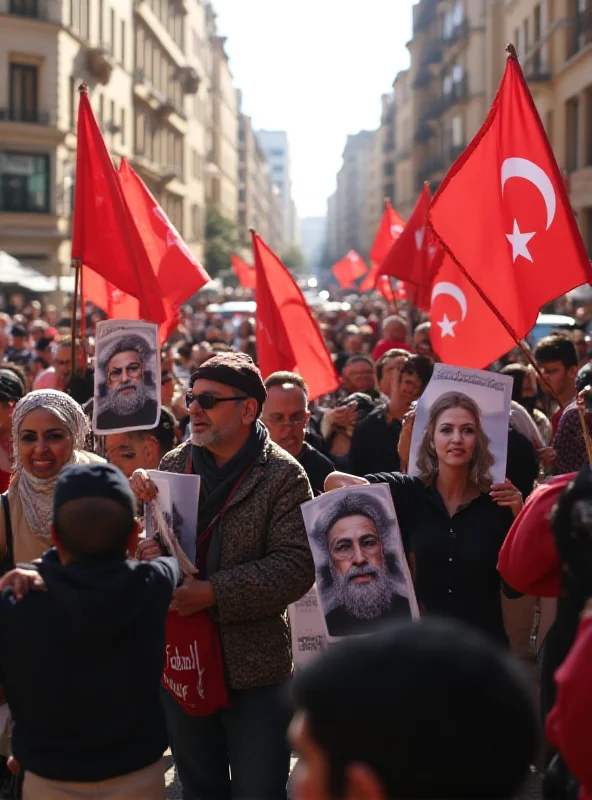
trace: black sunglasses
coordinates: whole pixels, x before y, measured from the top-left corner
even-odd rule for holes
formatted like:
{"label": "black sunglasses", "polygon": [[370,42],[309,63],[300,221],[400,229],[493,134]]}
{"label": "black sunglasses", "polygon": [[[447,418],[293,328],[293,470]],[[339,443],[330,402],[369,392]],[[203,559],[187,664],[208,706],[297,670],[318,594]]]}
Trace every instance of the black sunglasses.
{"label": "black sunglasses", "polygon": [[242,401],[248,398],[235,396],[230,397],[219,398],[210,393],[206,392],[198,394],[194,394],[193,392],[187,392],[185,396],[186,407],[189,409],[192,403],[196,401],[203,410],[212,410],[218,403],[232,401]]}

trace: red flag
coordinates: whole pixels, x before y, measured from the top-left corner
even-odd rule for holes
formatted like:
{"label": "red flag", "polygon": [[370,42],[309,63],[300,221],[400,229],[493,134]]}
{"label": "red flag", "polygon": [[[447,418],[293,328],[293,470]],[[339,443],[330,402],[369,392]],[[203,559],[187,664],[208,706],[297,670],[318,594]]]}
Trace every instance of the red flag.
{"label": "red flag", "polygon": [[353,285],[356,280],[368,272],[368,268],[362,259],[354,250],[350,250],[343,259],[338,262],[331,267],[333,273],[337,281],[342,288],[347,288]]}
{"label": "red flag", "polygon": [[370,252],[370,260],[376,265],[381,265],[388,254],[394,242],[399,238],[405,227],[405,222],[392,207],[390,201],[386,200],[385,209],[377,233],[374,243]]}
{"label": "red flag", "polygon": [[380,263],[373,263],[370,269],[359,286],[360,293],[364,293],[373,290],[376,286],[377,281],[380,267]]}
{"label": "red flag", "polygon": [[430,311],[431,329],[430,336],[433,349],[445,363],[454,365],[480,369],[485,368],[500,356],[513,348],[516,343],[478,293],[448,255],[446,254],[431,289],[431,307]]}
{"label": "red flag", "polygon": [[233,254],[230,256],[232,265],[232,271],[237,275],[239,282],[243,288],[252,289],[256,289],[256,271],[254,267],[248,264],[236,255]]}
{"label": "red flag", "polygon": [[72,245],[72,258],[80,260],[82,264],[97,272],[122,291],[139,299],[143,318],[149,321],[160,323],[165,319],[165,314],[158,285],[144,246],[122,193],[118,177],[93,115],[87,93],[81,93],[78,113],[76,175]]}
{"label": "red flag", "polygon": [[404,281],[419,285],[426,272],[426,260],[429,254],[428,247],[428,240],[426,233],[431,195],[427,183],[418,200],[407,225],[393,244],[381,265],[381,274],[392,276]]}
{"label": "red flag", "polygon": [[120,165],[119,174],[122,191],[148,255],[152,270],[157,279],[160,296],[163,300],[166,316],[163,330],[161,325],[161,337],[165,342],[178,324],[180,306],[199,291],[211,278],[189,249],[149,190],[123,158]]}
{"label": "red flag", "polygon": [[299,288],[287,269],[256,233],[252,232],[257,284],[256,294],[257,352],[259,364],[264,378],[276,371],[285,370],[297,372],[307,381],[311,401],[338,388],[339,382],[333,364],[322,337]]}
{"label": "red flag", "polygon": [[395,302],[395,294],[393,291],[390,278],[387,276],[379,276],[377,281],[376,288],[388,302]]}
{"label": "red flag", "polygon": [[408,282],[405,285],[410,302],[422,311],[429,312],[431,304],[431,289],[435,278],[442,263],[444,255],[444,250],[437,242],[431,229],[428,225],[425,235],[425,251],[422,256],[417,262],[417,268],[413,276],[416,283]]}
{"label": "red flag", "polygon": [[[484,124],[472,142],[451,168],[432,203],[430,219],[436,234],[459,267],[489,302],[517,339],[523,338],[533,326],[542,305],[592,278],[590,263],[572,211],[561,174],[516,58],[510,56],[499,90]],[[494,331],[482,323],[480,330],[480,343],[485,344]],[[463,322],[456,325],[456,336],[460,338]]]}

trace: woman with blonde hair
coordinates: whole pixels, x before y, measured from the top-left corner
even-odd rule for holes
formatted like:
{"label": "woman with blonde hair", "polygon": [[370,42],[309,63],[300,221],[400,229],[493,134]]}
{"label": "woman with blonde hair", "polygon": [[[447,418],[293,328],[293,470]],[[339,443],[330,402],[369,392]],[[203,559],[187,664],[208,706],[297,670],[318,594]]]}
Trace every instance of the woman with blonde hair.
{"label": "woman with blonde hair", "polygon": [[438,421],[443,413],[451,409],[460,409],[467,412],[467,422],[464,429],[466,434],[467,425],[471,430],[470,436],[474,438],[474,443],[469,464],[469,481],[483,492],[488,492],[493,482],[490,474],[490,470],[494,463],[494,458],[489,448],[490,441],[483,429],[479,407],[473,399],[462,393],[450,392],[441,396],[430,408],[428,422],[420,444],[417,460],[418,473],[419,477],[425,485],[433,485],[437,477],[440,463],[436,445],[436,429]]}
{"label": "woman with blonde hair", "polygon": [[[417,596],[422,612],[454,617],[481,629],[499,641],[507,641],[503,625],[500,590],[500,577],[497,571],[498,553],[513,520],[522,507],[522,495],[511,482],[493,483],[490,472],[494,460],[489,447],[489,440],[482,427],[479,408],[471,398],[458,392],[442,395],[432,406],[420,447],[418,461],[419,478],[400,473],[368,474],[363,479],[337,472],[329,475],[324,485],[327,490],[363,483],[389,483],[405,549],[413,567]],[[406,462],[408,453],[401,452],[409,438],[406,434],[400,441],[401,460]]]}
{"label": "woman with blonde hair", "polygon": [[61,470],[68,464],[87,464],[103,460],[94,454],[83,451],[85,438],[89,430],[89,422],[80,405],[63,392],[47,389],[30,392],[16,404],[12,419],[12,432],[15,463],[8,492],[1,496],[3,508],[0,514],[0,571],[5,572],[18,562],[29,562],[40,557],[51,545],[49,527],[52,517],[54,488]]}

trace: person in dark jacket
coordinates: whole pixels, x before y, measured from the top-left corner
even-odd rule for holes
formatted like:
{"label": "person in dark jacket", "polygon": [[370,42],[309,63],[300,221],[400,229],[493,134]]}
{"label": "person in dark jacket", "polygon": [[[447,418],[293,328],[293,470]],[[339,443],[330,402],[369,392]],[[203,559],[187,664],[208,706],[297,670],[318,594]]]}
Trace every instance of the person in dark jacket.
{"label": "person in dark jacket", "polygon": [[333,471],[334,467],[330,459],[305,440],[306,429],[310,416],[308,408],[308,386],[302,377],[295,373],[282,371],[274,373],[265,380],[267,398],[264,404],[261,419],[268,429],[272,440],[300,462],[306,473],[313,491],[317,495],[322,493],[325,478]]}
{"label": "person in dark jacket", "polygon": [[[127,552],[135,550],[139,527],[134,518],[135,499],[125,476],[111,464],[95,464],[88,466],[69,466],[61,474],[55,488],[52,536],[55,546],[32,567],[35,581],[41,579],[48,591],[32,591],[17,603],[13,591],[5,591],[0,598],[0,672],[14,721],[12,741],[14,757],[25,771],[24,796],[30,800],[63,800],[86,796],[91,783],[104,799],[138,796],[150,800],[165,800],[163,753],[167,746],[165,722],[159,695],[165,652],[165,620],[179,573],[176,559],[163,557],[147,563],[127,560]],[[9,584],[15,577],[14,571],[4,578]]]}

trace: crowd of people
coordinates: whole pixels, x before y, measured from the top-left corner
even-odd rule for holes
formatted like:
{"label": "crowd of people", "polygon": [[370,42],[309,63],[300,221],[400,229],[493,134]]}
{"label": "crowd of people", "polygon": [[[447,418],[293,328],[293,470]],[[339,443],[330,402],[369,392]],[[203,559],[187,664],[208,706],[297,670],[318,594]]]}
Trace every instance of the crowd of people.
{"label": "crowd of people", "polygon": [[[439,359],[432,347],[429,320],[403,318],[381,299],[357,300],[337,311],[313,310],[340,379],[336,391],[311,401],[305,379],[290,371],[262,377],[257,365],[255,319],[209,314],[204,303],[182,309],[179,325],[161,351],[161,411],[157,428],[102,435],[92,431],[95,324],[105,317],[98,309],[86,309],[84,347],[73,348],[70,320],[52,307],[15,295],[8,313],[0,314],[0,550],[4,591],[0,599],[0,673],[13,724],[5,784],[29,799],[96,798],[164,799],[163,751],[170,745],[184,798],[286,798],[292,750],[299,755],[290,790],[295,798],[513,798],[529,775],[541,773],[546,798],[592,792],[586,716],[592,709],[585,659],[592,645],[592,476],[582,423],[590,427],[591,346],[582,314],[577,330],[556,330],[534,344],[529,355],[517,347],[488,368],[513,378],[505,482],[492,482],[478,408],[463,395],[447,394],[431,408],[416,478],[407,474],[415,410]],[[300,506],[324,493],[380,482],[390,489],[422,619],[337,644],[294,677],[288,607],[307,594],[316,577]],[[195,574],[185,574],[160,540],[142,536],[144,510],[157,496],[152,470],[201,476]],[[200,690],[191,705],[185,691],[160,681],[168,662],[205,682],[218,700],[207,708]],[[119,366],[119,379],[132,380],[147,368],[140,352],[132,365]],[[341,559],[362,567],[368,559],[369,545],[345,551]],[[180,647],[181,629],[187,636],[188,656]]]}

